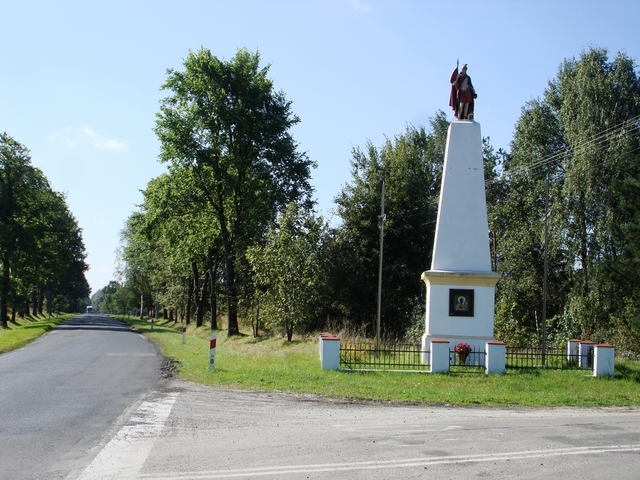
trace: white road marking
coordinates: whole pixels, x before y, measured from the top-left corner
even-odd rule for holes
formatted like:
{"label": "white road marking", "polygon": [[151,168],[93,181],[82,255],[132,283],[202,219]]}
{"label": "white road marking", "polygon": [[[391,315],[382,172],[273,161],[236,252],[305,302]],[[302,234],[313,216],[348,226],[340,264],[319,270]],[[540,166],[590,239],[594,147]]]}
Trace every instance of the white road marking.
{"label": "white road marking", "polygon": [[179,394],[178,392],[171,392],[156,401],[144,401],[116,435],[101,451],[80,476],[78,480],[102,479],[135,479],[153,447],[169,416],[172,408]]}
{"label": "white road marking", "polygon": [[301,474],[358,470],[369,470],[418,467],[447,464],[489,462],[572,455],[591,455],[605,453],[635,452],[640,450],[640,445],[612,445],[608,446],[567,448],[499,453],[476,455],[430,457],[407,459],[327,464],[262,467],[228,470],[197,471],[149,474],[141,474],[136,478],[143,479],[173,480],[194,479],[210,479],[252,477],[256,478],[269,475]]}

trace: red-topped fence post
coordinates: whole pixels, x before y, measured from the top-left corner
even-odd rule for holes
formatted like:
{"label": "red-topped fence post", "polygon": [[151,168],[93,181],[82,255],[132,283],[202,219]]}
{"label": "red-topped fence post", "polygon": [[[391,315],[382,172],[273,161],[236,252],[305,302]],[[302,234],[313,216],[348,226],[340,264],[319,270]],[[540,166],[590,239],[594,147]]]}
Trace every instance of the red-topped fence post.
{"label": "red-topped fence post", "polygon": [[487,355],[485,369],[486,374],[501,374],[505,373],[506,363],[506,347],[505,343],[498,341],[490,341],[486,343],[486,351]]}
{"label": "red-topped fence post", "polygon": [[450,369],[449,347],[450,343],[447,339],[436,338],[431,341],[430,350],[430,373],[449,373]]}
{"label": "red-topped fence post", "polygon": [[340,338],[330,333],[324,332],[320,334],[319,347],[319,352],[322,370],[340,370]]}
{"label": "red-topped fence post", "polygon": [[594,365],[593,376],[608,376],[613,377],[615,372],[615,363],[614,365],[615,350],[614,346],[609,344],[599,344],[594,346]]}

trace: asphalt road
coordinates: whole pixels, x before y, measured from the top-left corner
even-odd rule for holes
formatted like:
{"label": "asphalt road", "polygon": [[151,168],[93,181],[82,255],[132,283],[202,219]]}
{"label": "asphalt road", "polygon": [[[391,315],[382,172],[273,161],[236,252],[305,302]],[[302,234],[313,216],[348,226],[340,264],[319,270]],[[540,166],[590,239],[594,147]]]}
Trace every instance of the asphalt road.
{"label": "asphalt road", "polygon": [[452,479],[489,478],[493,479],[530,478],[631,479],[640,478],[640,410],[624,408],[594,409],[557,408],[551,409],[495,408],[358,404],[309,396],[232,391],[216,389],[172,380],[170,391],[177,398],[161,433],[133,478],[170,480],[240,478],[309,479],[408,479],[429,478]]}
{"label": "asphalt road", "polygon": [[92,448],[138,405],[156,387],[161,376],[162,358],[153,344],[124,325],[110,318],[97,315],[82,315],[70,320],[26,347],[0,356],[0,479],[48,479],[79,475],[95,455]]}
{"label": "asphalt road", "polygon": [[42,478],[91,479],[160,479],[164,480],[240,478],[308,479],[527,478],[640,479],[640,408],[577,409],[573,408],[537,409],[362,404],[304,395],[223,390],[172,379],[158,381],[161,360],[152,345],[125,327],[101,317],[82,317],[26,348],[0,358],[0,479]]}

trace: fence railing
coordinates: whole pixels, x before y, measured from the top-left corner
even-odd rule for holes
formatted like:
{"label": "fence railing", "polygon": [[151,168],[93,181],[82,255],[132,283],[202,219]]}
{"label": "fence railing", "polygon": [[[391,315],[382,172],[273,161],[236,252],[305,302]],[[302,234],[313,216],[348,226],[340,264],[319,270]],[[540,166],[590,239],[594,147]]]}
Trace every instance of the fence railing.
{"label": "fence railing", "polygon": [[359,341],[341,344],[340,351],[340,368],[352,370],[413,370],[417,371],[428,370],[429,365],[422,362],[424,358],[427,363],[431,352],[423,350],[421,344],[393,343],[383,343],[377,350],[374,340],[362,340]]}
{"label": "fence railing", "polygon": [[[422,371],[428,371],[430,367],[430,350],[424,350],[420,344],[383,342],[377,350],[374,340],[365,339],[357,341],[345,342],[340,343],[340,368],[348,370]],[[546,348],[520,346],[522,347],[506,347],[505,367],[513,369],[535,368],[558,369],[593,369],[594,361],[594,355],[593,348],[589,349],[581,356],[578,351],[568,353],[567,348]],[[482,349],[473,350],[466,355],[459,355],[452,348],[449,352],[450,371],[455,372],[482,370],[486,364],[486,351]]]}
{"label": "fence railing", "polygon": [[592,369],[594,357],[593,348],[589,349],[584,355],[580,355],[576,352],[569,354],[566,348],[547,348],[543,350],[541,347],[512,347],[506,346],[506,368],[537,368],[560,369],[575,369],[579,368],[588,369]]}
{"label": "fence railing", "polygon": [[[427,371],[430,367],[430,350],[424,350],[420,344],[395,343],[382,343],[377,351],[374,340],[362,340],[354,342],[340,344],[340,368],[352,370],[392,370],[401,371],[405,370],[416,371]],[[484,350],[472,350],[464,359],[451,349],[449,355],[449,363],[454,371],[461,371],[478,368],[484,368],[486,354]]]}
{"label": "fence railing", "polygon": [[467,355],[455,352],[452,348],[449,352],[450,367],[452,371],[463,369],[470,369],[477,368],[484,369],[486,362],[486,350],[477,348],[471,350]]}

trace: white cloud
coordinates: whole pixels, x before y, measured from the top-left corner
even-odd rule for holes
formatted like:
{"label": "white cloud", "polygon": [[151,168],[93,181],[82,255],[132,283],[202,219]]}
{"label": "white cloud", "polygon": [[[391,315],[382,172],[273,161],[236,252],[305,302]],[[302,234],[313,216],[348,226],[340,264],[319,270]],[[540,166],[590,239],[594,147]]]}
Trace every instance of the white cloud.
{"label": "white cloud", "polygon": [[347,0],[349,5],[351,5],[352,8],[357,11],[362,11],[369,12],[371,9],[368,3],[366,3],[360,0]]}
{"label": "white cloud", "polygon": [[120,151],[126,149],[127,145],[126,141],[120,141],[107,138],[95,132],[88,125],[82,125],[76,128],[68,128],[55,133],[46,137],[49,141],[58,143],[71,148],[75,148],[79,146],[89,146],[101,150],[105,150]]}

